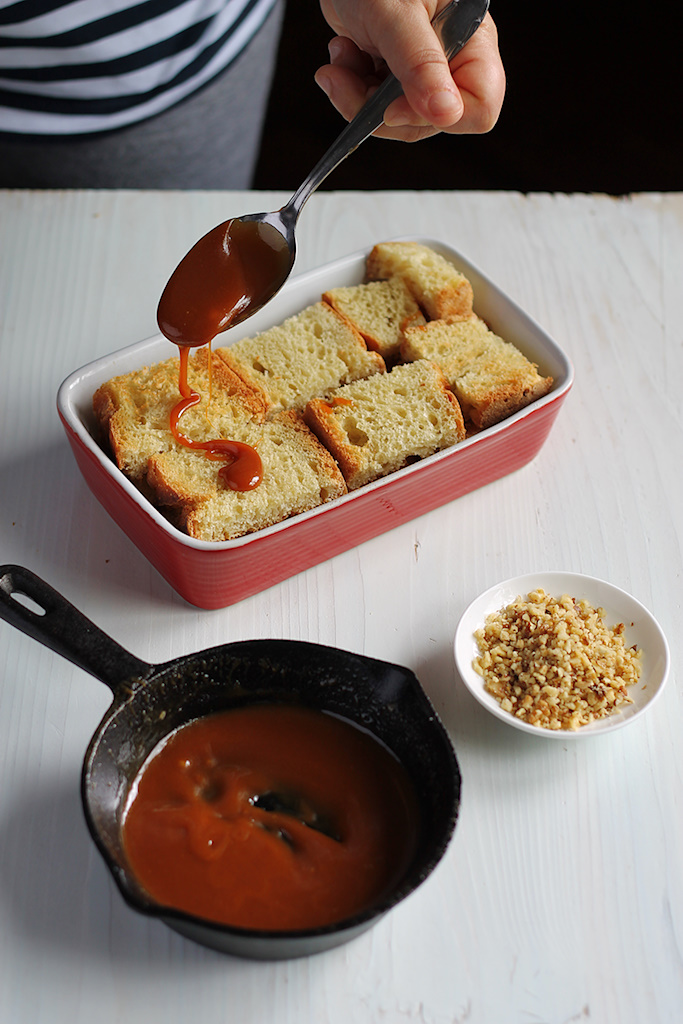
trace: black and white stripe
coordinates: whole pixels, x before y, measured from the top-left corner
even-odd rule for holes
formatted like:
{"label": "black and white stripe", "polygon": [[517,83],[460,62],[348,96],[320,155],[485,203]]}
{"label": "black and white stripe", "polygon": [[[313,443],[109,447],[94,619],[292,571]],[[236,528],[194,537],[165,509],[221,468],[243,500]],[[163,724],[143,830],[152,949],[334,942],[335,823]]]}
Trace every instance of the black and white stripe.
{"label": "black and white stripe", "polygon": [[146,0],[137,4],[127,0],[18,0],[12,4],[0,0],[0,131],[28,134],[83,134],[126,126],[167,109],[224,70],[240,53],[258,31],[275,4],[275,0]]}

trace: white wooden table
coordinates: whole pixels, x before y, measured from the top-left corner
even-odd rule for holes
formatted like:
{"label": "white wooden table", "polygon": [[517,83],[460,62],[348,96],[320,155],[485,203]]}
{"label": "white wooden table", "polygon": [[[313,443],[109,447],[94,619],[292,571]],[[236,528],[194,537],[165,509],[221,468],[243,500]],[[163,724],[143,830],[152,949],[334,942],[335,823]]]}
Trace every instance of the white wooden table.
{"label": "white wooden table", "polygon": [[[601,197],[466,193],[355,193],[314,195],[302,216],[297,269],[304,270],[393,235],[417,234],[447,241],[475,262],[558,339],[575,363],[576,382],[540,455],[525,469],[222,612],[199,611],[177,597],[96,503],[79,476],[55,412],[57,386],[76,366],[154,333],[157,296],[178,259],[204,231],[231,215],[276,207],[288,197],[280,194],[55,193],[0,193],[0,562],[19,562],[40,574],[132,652],[153,663],[232,639],[266,636],[313,640],[405,664],[416,672],[452,736],[464,779],[461,819],[446,857],[419,891],[356,942],[316,957],[284,963],[257,963],[224,957],[195,945],[124,906],[86,832],[79,801],[79,773],[86,744],[109,703],[107,688],[0,621],[0,1024],[78,1024],[222,1022],[241,1024],[566,1024],[679,1024],[683,1019],[683,722],[680,672],[683,560],[683,196]],[[451,645],[459,615],[478,592],[513,574],[555,568],[591,573],[627,589],[655,613],[672,644],[673,673],[666,691],[648,716],[607,738],[561,743],[523,735],[493,719],[465,691],[454,670]]]}

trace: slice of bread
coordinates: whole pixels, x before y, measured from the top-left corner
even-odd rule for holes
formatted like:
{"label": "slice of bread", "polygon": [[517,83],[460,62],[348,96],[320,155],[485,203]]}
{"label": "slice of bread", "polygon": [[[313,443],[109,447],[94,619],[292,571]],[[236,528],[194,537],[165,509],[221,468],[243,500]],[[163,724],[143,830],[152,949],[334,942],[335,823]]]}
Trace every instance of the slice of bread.
{"label": "slice of bread", "polygon": [[431,359],[439,364],[449,384],[490,344],[492,334],[484,321],[475,316],[468,319],[452,322],[441,320],[430,321],[423,326],[406,328],[405,339],[401,347],[401,356],[404,361],[411,362],[417,359]]}
{"label": "slice of bread", "polygon": [[369,349],[379,352],[386,362],[394,362],[398,358],[404,337],[404,330],[409,326],[425,323],[425,319],[416,301],[404,281],[397,276],[387,280],[379,280],[353,286],[340,287],[324,292],[323,299],[352,325],[363,337]]}
{"label": "slice of bread", "polygon": [[[177,357],[109,380],[98,389],[93,398],[93,408],[102,436],[119,468],[139,487],[144,489],[148,460],[155,454],[179,447],[169,429],[170,412],[180,399],[178,384],[179,361]],[[209,352],[205,347],[190,356],[187,382],[203,397],[198,405],[186,411],[182,419],[182,431],[197,440],[208,440],[217,436],[229,437],[239,435],[247,424],[265,419],[265,405],[260,395],[245,385],[244,381],[214,355],[209,365]]]}
{"label": "slice of bread", "polygon": [[471,283],[451,262],[431,248],[416,242],[383,242],[374,246],[366,260],[366,272],[369,280],[388,279],[396,275],[402,278],[426,315],[428,319],[458,320],[472,316],[473,293]]}
{"label": "slice of bread", "polygon": [[258,392],[272,415],[287,408],[302,409],[312,397],[325,394],[342,384],[386,370],[385,363],[378,353],[369,351],[361,335],[326,303],[320,301],[264,332],[249,338],[243,338],[228,347],[218,349],[216,354],[250,387]]}
{"label": "slice of bread", "polygon": [[492,343],[465,368],[451,385],[466,415],[476,427],[483,428],[493,425],[548,393],[553,383],[553,377],[542,377],[535,366],[513,345],[493,335]]}
{"label": "slice of bread", "polygon": [[458,399],[464,415],[479,429],[500,421],[549,391],[553,381],[552,377],[541,377],[536,366],[527,359],[514,345],[505,341],[490,330],[481,319],[474,317],[460,322],[431,321],[422,327],[412,328],[406,331],[406,340],[402,348],[402,357],[407,360],[429,358],[437,362]]}
{"label": "slice of bread", "polygon": [[263,477],[259,486],[249,491],[235,491],[222,484],[218,474],[221,464],[184,449],[163,452],[150,460],[147,478],[157,504],[171,507],[171,519],[192,537],[207,541],[229,540],[264,528],[296,514],[313,508],[345,493],[346,487],[341,472],[331,456],[307,427],[300,413],[290,410],[279,414],[263,425],[254,425],[248,442],[257,448],[263,464]]}
{"label": "slice of bread", "polygon": [[426,359],[409,364],[396,366],[387,374],[379,375],[341,387],[326,399],[313,399],[306,407],[305,420],[339,463],[348,488],[352,490],[463,439],[466,433],[460,408],[437,365]]}

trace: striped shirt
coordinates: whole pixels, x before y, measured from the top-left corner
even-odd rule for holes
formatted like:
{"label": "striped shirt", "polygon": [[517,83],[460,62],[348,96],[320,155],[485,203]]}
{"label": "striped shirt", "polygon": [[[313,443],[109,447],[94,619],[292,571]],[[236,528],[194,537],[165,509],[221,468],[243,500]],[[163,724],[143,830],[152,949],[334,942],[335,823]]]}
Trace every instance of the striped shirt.
{"label": "striped shirt", "polygon": [[230,65],[252,39],[275,5],[275,0],[122,0],[0,0],[0,132],[45,135],[87,134],[126,126],[161,112],[186,97]]}

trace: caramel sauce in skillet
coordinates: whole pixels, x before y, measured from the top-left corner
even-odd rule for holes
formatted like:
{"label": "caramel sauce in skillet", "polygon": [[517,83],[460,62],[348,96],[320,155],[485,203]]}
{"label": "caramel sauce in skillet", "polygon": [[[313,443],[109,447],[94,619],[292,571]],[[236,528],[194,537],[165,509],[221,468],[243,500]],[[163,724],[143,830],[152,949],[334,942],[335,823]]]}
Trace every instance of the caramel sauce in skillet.
{"label": "caramel sauce in skillet", "polygon": [[159,304],[157,318],[160,331],[180,349],[179,384],[180,400],[171,412],[170,428],[178,443],[203,452],[207,457],[227,462],[218,475],[233,490],[246,491],[258,486],[262,477],[262,460],[254,448],[242,442],[223,439],[205,442],[193,441],[180,430],[179,421],[185,412],[200,401],[200,396],[189,387],[187,375],[189,349],[210,344],[214,337],[263,304],[285,279],[289,266],[289,252],[282,236],[271,226],[249,221],[231,220],[217,226],[200,239],[180,262],[164,289]]}
{"label": "caramel sauce in skillet", "polygon": [[[341,921],[369,907],[389,892],[405,873],[414,855],[421,822],[414,786],[403,766],[378,740],[347,721],[312,709],[290,705],[264,704],[212,714],[180,727],[154,750],[136,778],[124,816],[123,843],[133,874],[156,902],[213,921],[245,928],[275,930],[308,929]],[[276,797],[274,809],[259,797]]]}

